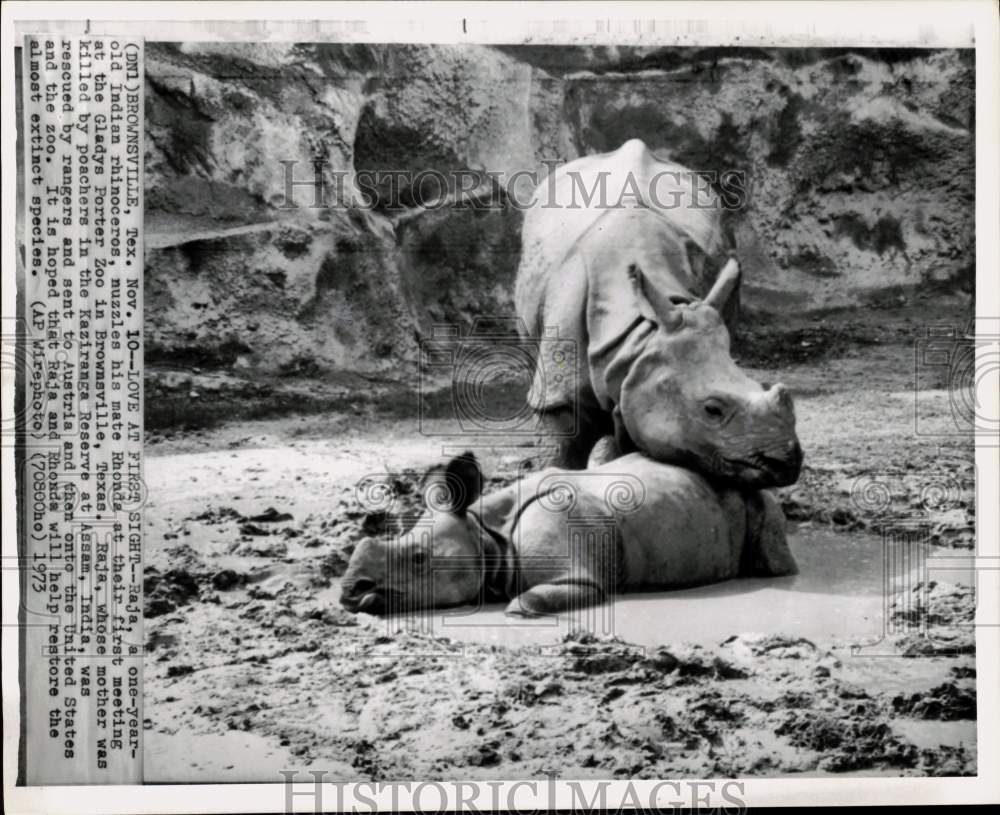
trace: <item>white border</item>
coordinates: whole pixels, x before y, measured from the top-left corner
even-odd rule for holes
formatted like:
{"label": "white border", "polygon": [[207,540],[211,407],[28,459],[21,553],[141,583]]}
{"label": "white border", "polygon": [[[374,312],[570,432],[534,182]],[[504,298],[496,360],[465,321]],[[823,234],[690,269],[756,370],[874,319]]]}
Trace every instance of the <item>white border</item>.
{"label": "white border", "polygon": [[[835,2],[720,0],[716,2],[477,2],[197,2],[92,3],[14,2],[6,4],[15,20],[15,33],[37,33],[48,29],[71,33],[126,33],[159,41],[318,41],[512,44],[516,43],[786,46],[854,46],[971,47],[978,27],[989,19],[990,0],[947,2],[939,0],[842,0]],[[188,15],[197,10],[197,20]]]}
{"label": "white border", "polygon": [[[1000,317],[1000,163],[1000,125],[996,78],[1000,76],[998,11],[995,2],[900,2],[881,2],[547,3],[109,3],[9,2],[2,6],[2,126],[3,274],[2,315],[14,316],[14,269],[15,155],[13,46],[26,31],[60,30],[69,33],[123,33],[155,40],[194,40],[428,42],[808,46],[976,47],[977,317]],[[979,768],[988,775],[966,779],[883,778],[744,779],[744,797],[749,805],[790,805],[994,803],[1000,801],[1000,778],[987,768],[1000,766],[1000,728],[982,725],[1000,722],[1000,623],[978,631]],[[16,657],[3,660],[4,796],[6,811],[59,813],[284,811],[284,785],[177,785],[130,787],[15,787],[19,700]],[[979,555],[999,554],[1000,449],[979,447],[976,452]],[[13,450],[2,448],[3,555],[13,554],[15,528]],[[3,654],[17,655],[17,571],[3,569]],[[518,808],[538,809],[551,805],[542,784],[537,798],[526,788],[503,788],[503,802],[510,790]],[[2,383],[3,409],[9,415],[13,399],[13,382]],[[367,799],[346,797],[343,804],[368,811]],[[482,787],[478,806],[488,809],[491,792]],[[297,798],[296,809],[312,811],[312,799]],[[633,782],[635,790],[645,794],[655,782]],[[609,787],[608,806],[615,806],[617,782]],[[571,803],[563,790],[553,801],[559,807]],[[391,799],[368,795],[387,808]],[[365,20],[364,30],[349,21]],[[396,806],[407,809],[405,795]]]}

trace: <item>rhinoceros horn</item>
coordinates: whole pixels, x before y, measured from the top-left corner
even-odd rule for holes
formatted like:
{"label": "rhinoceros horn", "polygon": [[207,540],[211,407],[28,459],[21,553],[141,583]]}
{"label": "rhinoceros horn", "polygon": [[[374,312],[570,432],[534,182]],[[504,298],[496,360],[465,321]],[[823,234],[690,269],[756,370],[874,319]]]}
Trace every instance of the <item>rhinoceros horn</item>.
{"label": "rhinoceros horn", "polygon": [[727,302],[740,281],[740,270],[738,262],[734,257],[730,257],[719,274],[709,294],[705,297],[703,302],[721,313]]}

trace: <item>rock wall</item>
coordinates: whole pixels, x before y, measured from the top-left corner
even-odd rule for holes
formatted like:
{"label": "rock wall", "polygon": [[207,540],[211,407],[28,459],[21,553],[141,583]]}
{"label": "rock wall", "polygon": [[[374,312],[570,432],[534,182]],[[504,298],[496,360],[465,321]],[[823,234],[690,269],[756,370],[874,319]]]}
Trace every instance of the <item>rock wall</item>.
{"label": "rock wall", "polygon": [[[494,172],[508,179],[521,170],[544,175],[548,163],[617,147],[628,138],[641,137],[653,150],[698,170],[746,173],[747,205],[727,215],[745,264],[744,307],[750,315],[892,302],[971,291],[974,278],[974,69],[971,51],[666,49],[154,43],[147,45],[147,359],[152,363],[232,367],[266,375],[340,370],[391,372],[416,359],[419,341],[439,322],[469,325],[478,317],[511,314],[521,215],[507,197],[518,190],[473,179],[491,206],[422,208],[428,191],[383,181],[366,186],[370,206],[358,206],[361,180],[376,171]],[[313,206],[314,189],[295,185],[291,208],[285,191],[289,166],[296,182],[323,176],[328,206]]]}

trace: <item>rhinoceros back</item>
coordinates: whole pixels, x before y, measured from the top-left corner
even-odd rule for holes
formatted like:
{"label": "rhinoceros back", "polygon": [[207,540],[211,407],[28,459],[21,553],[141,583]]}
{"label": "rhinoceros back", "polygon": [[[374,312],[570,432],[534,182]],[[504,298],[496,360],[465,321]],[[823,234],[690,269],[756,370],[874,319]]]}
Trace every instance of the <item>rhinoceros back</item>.
{"label": "rhinoceros back", "polygon": [[619,572],[614,581],[617,589],[668,588],[728,579],[738,574],[747,526],[745,504],[738,492],[714,489],[703,477],[686,469],[654,461],[635,452],[588,471],[573,471],[550,468],[527,478],[519,485],[520,497],[511,508],[503,532],[518,548],[522,562],[555,561],[567,555],[573,527],[593,534],[603,528],[614,529],[621,556],[615,559]]}
{"label": "rhinoceros back", "polygon": [[659,160],[640,140],[630,140],[614,152],[580,158],[558,168],[538,185],[522,229],[522,251],[515,292],[516,310],[531,337],[554,336],[575,347],[579,376],[573,379],[549,370],[550,361],[543,350],[529,400],[535,409],[547,409],[573,403],[583,393],[595,391],[597,400],[603,402],[599,371],[593,371],[595,354],[617,342],[639,317],[641,310],[629,283],[628,267],[637,265],[665,299],[692,299],[708,287],[696,278],[688,264],[687,244],[693,244],[708,255],[716,250],[721,235],[718,201],[685,167]]}

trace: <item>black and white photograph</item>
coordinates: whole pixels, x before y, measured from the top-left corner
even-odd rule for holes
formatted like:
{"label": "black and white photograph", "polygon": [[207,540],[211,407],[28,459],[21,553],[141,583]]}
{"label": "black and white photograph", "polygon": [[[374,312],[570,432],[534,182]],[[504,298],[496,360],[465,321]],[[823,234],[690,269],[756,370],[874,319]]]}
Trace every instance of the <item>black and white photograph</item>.
{"label": "black and white photograph", "polygon": [[[978,112],[983,41],[782,40],[715,23],[687,31],[590,19],[577,36],[495,39],[481,21],[450,3],[451,29],[381,41],[357,23],[337,37],[305,25],[300,28],[204,21],[190,33],[99,24],[19,23],[16,69],[16,225],[5,216],[5,261],[16,259],[17,313],[4,312],[4,393],[20,377],[9,453],[17,466],[19,542],[4,541],[22,597],[12,641],[29,667],[3,701],[22,711],[13,749],[19,784],[130,783],[177,785],[498,781],[712,781],[716,805],[745,806],[741,779],[974,779],[989,772],[983,704],[996,705],[996,606],[995,499],[1000,353],[1000,303],[984,285],[983,244],[996,245],[996,146],[984,172],[981,130],[996,139],[996,107]],[[565,805],[583,812],[602,804],[578,787]],[[60,782],[60,758],[81,764]],[[698,806],[687,789],[668,805]]]}

